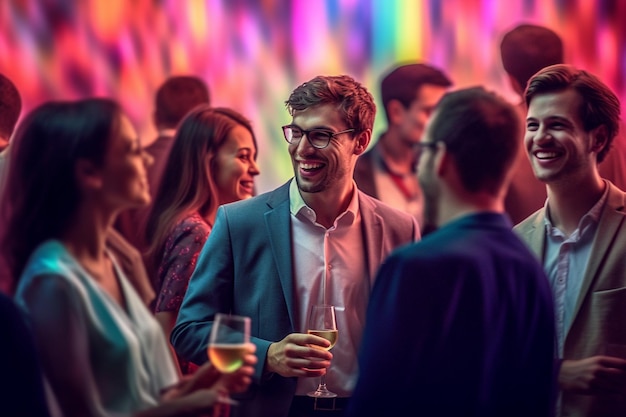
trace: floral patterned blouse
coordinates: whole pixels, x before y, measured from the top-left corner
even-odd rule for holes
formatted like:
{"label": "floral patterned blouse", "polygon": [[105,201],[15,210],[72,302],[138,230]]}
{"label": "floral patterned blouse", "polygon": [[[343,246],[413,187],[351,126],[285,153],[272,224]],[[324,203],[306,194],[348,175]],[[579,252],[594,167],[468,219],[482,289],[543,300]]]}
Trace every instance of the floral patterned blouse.
{"label": "floral patterned blouse", "polygon": [[162,261],[158,269],[157,277],[161,285],[155,306],[155,313],[162,312],[178,312],[187,289],[190,278],[194,270],[198,256],[210,232],[211,228],[199,214],[195,213],[178,222],[166,240]]}
{"label": "floral patterned blouse", "polygon": [[[178,222],[166,240],[162,260],[159,266],[157,278],[161,284],[155,305],[155,313],[162,312],[178,312],[182,303],[185,294],[199,254],[210,232],[211,228],[199,214],[195,213]],[[177,355],[180,368],[183,374],[191,374],[197,369],[197,365],[189,362]]]}

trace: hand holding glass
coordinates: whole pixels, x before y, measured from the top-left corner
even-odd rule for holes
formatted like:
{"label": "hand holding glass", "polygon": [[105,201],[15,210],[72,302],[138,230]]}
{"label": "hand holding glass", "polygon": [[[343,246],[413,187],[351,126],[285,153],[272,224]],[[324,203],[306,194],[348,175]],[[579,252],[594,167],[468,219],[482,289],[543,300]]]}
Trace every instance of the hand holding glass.
{"label": "hand holding glass", "polygon": [[[208,348],[208,355],[211,362],[219,371],[226,374],[236,372],[244,363],[244,359],[249,350],[250,328],[250,318],[241,316],[229,315],[217,313],[211,331]],[[235,403],[232,399],[228,398],[223,402]]]}
{"label": "hand holding glass", "polygon": [[[334,306],[330,305],[317,305],[312,307],[309,319],[308,328],[308,334],[311,334],[322,337],[330,342],[330,346],[325,350],[329,350],[337,343],[338,333]],[[308,396],[320,398],[332,398],[338,395],[327,389],[325,381],[325,375],[322,375],[320,383],[315,391],[309,392]]]}

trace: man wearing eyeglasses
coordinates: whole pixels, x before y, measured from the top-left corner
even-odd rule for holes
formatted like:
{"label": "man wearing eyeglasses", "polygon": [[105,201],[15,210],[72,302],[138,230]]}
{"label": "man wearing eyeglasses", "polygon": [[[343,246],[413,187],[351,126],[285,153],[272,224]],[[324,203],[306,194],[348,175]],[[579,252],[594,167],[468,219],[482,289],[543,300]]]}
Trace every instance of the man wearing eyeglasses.
{"label": "man wearing eyeglasses", "polygon": [[[413,217],[388,206],[358,190],[353,178],[355,164],[370,142],[375,113],[373,97],[361,84],[347,76],[319,76],[295,88],[286,103],[293,121],[282,128],[294,169],[294,178],[274,191],[220,208],[211,234],[200,255],[172,335],[172,343],[181,356],[198,363],[206,362],[206,348],[214,316],[218,311],[252,317],[252,339],[259,359],[254,382],[248,392],[237,398],[240,404],[231,411],[238,416],[298,417],[303,416],[341,416],[354,387],[357,375],[356,356],[365,319],[365,313],[376,270],[393,248],[419,239],[419,226]],[[339,335],[336,345],[328,352],[329,341],[307,333],[307,319],[312,306],[321,304],[335,305]],[[337,394],[337,398],[323,399],[310,398],[307,393],[315,390],[325,372],[328,389]]]}
{"label": "man wearing eyeglasses", "polygon": [[550,289],[541,265],[522,241],[511,231],[512,225],[504,210],[504,197],[521,134],[519,119],[512,105],[482,88],[471,88],[449,93],[443,97],[428,124],[420,146],[418,177],[425,196],[425,216],[438,228],[419,242],[394,251],[379,270],[369,305],[359,359],[360,375],[346,417],[419,415],[428,416],[517,417],[546,417],[551,415],[554,390],[553,354],[554,344],[554,315]]}

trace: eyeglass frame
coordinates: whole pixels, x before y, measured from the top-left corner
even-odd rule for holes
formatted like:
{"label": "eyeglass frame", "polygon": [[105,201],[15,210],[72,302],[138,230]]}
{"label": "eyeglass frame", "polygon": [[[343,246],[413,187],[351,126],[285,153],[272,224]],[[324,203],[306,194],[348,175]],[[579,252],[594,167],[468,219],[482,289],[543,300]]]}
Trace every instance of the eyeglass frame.
{"label": "eyeglass frame", "polygon": [[[332,132],[328,130],[317,128],[306,130],[296,125],[292,124],[282,126],[284,139],[290,144],[299,143],[304,136],[306,136],[308,143],[316,149],[325,149],[330,143],[331,139],[341,134],[353,132],[357,130],[354,128],[350,128],[342,131],[336,132]],[[311,140],[309,136],[310,132],[316,132],[320,133],[329,134],[325,145],[320,147],[315,145]],[[294,127],[302,132],[302,136],[301,138],[296,141],[288,139],[286,129],[293,130]]]}

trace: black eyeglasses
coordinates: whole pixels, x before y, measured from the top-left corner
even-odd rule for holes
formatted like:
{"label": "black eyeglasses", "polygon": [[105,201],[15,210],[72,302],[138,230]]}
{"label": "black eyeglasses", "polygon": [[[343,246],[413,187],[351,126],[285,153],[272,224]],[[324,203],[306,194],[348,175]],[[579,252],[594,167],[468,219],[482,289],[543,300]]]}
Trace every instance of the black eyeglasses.
{"label": "black eyeglasses", "polygon": [[293,144],[298,143],[305,134],[307,139],[312,146],[317,149],[323,149],[329,145],[331,138],[338,136],[338,135],[355,131],[355,128],[348,129],[338,132],[334,132],[322,129],[317,129],[305,130],[295,125],[287,125],[282,127],[285,139],[288,143]]}

